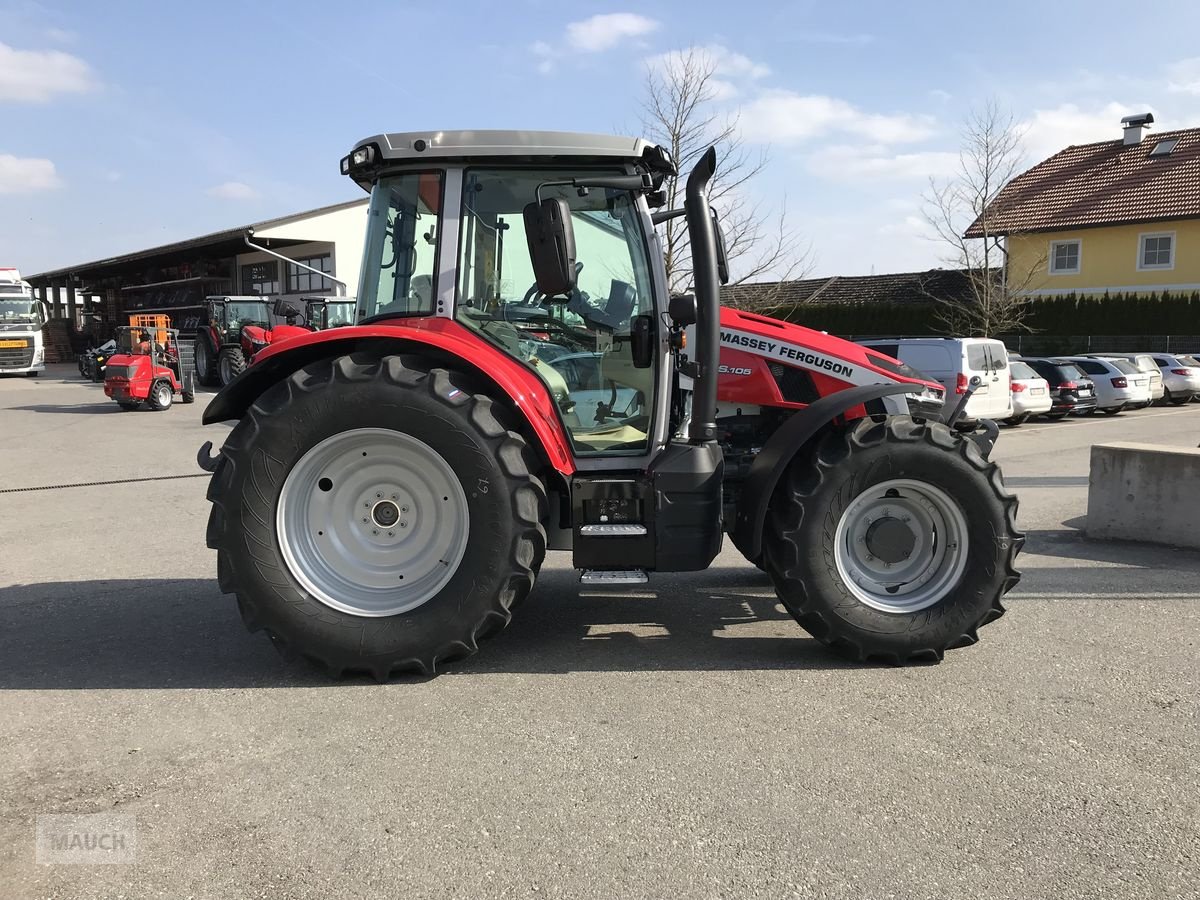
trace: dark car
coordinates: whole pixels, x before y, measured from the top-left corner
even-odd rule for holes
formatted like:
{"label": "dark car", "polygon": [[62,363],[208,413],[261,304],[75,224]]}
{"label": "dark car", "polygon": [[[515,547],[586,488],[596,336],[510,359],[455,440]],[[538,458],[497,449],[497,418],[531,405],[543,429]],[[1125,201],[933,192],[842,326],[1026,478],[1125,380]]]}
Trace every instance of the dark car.
{"label": "dark car", "polygon": [[1052,358],[1026,358],[1023,360],[1048,382],[1052,400],[1051,411],[1046,414],[1047,418],[1060,419],[1071,413],[1090,413],[1098,407],[1093,381],[1075,365],[1067,360]]}

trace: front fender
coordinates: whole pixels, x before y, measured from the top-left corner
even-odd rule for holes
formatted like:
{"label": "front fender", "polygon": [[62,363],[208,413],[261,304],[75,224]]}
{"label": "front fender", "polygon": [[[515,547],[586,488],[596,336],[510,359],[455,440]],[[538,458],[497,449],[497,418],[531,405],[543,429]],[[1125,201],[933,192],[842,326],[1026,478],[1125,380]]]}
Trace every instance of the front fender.
{"label": "front fender", "polygon": [[534,372],[457,322],[442,317],[391,323],[348,326],[300,335],[269,345],[257,355],[253,364],[218,393],[203,413],[204,424],[241,418],[261,394],[298,370],[318,360],[355,353],[368,353],[381,356],[397,353],[423,354],[438,364],[468,371],[493,385],[499,396],[507,397],[517,412],[525,418],[549,464],[566,477],[575,471],[569,440],[547,386]]}

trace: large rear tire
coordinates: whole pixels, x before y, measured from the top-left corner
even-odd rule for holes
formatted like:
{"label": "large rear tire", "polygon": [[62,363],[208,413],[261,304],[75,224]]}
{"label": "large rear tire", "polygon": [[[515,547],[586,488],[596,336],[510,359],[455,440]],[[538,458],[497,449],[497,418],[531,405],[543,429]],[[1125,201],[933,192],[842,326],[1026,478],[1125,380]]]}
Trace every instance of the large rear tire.
{"label": "large rear tire", "polygon": [[505,411],[455,372],[432,368],[420,357],[354,355],[311,364],[263,394],[226,440],[207,494],[213,503],[206,542],[218,552],[218,578],[222,592],[235,594],[244,620],[251,630],[265,629],[275,643],[317,662],[334,675],[365,670],[381,681],[399,669],[434,674],[445,662],[475,653],[479,641],[506,626],[514,606],[530,591],[546,550],[546,492],[525,439],[502,424]]}
{"label": "large rear tire", "polygon": [[241,347],[224,347],[220,352],[217,365],[221,385],[225,386],[231,382],[247,368],[247,362]]}
{"label": "large rear tire", "polygon": [[811,635],[853,661],[876,659],[894,664],[940,660],[947,650],[976,643],[978,629],[1005,613],[1000,599],[1020,580],[1013,563],[1025,539],[1016,526],[1017,499],[1005,490],[998,465],[983,458],[974,443],[940,424],[918,422],[904,415],[881,421],[863,420],[849,430],[827,434],[812,453],[794,460],[773,498],[764,544],[766,565],[782,603]]}
{"label": "large rear tire", "polygon": [[196,338],[194,344],[194,361],[197,380],[203,386],[216,386],[220,384],[217,362],[217,356],[210,339],[206,333],[199,333]]}

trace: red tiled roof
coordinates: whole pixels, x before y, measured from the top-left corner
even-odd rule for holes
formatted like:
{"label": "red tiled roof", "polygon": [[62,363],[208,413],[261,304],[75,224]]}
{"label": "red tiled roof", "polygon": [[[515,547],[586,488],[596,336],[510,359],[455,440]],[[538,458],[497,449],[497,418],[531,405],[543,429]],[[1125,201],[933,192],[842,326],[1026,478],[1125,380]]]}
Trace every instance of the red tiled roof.
{"label": "red tiled roof", "polygon": [[[1127,146],[1120,140],[1069,147],[1013,179],[989,206],[986,215],[988,232],[996,235],[1200,217],[1200,127],[1148,135],[1140,143]],[[1158,157],[1149,155],[1161,141],[1179,139],[1170,154]],[[983,237],[982,216],[967,231],[965,237]]]}

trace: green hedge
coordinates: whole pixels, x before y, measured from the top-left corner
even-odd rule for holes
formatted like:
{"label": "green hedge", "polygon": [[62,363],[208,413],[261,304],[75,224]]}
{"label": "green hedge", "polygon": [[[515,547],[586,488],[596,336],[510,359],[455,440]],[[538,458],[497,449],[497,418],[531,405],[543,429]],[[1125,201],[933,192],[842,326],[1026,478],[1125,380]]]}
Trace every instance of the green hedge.
{"label": "green hedge", "polygon": [[[1128,294],[1040,297],[1031,300],[1026,323],[1032,334],[1053,335],[1105,334],[1145,335],[1200,333],[1200,292],[1185,293],[1153,292],[1144,295]],[[935,305],[925,303],[871,303],[830,305],[832,304],[798,304],[768,313],[813,328],[837,334],[869,334],[938,335],[948,330],[939,320]]]}

